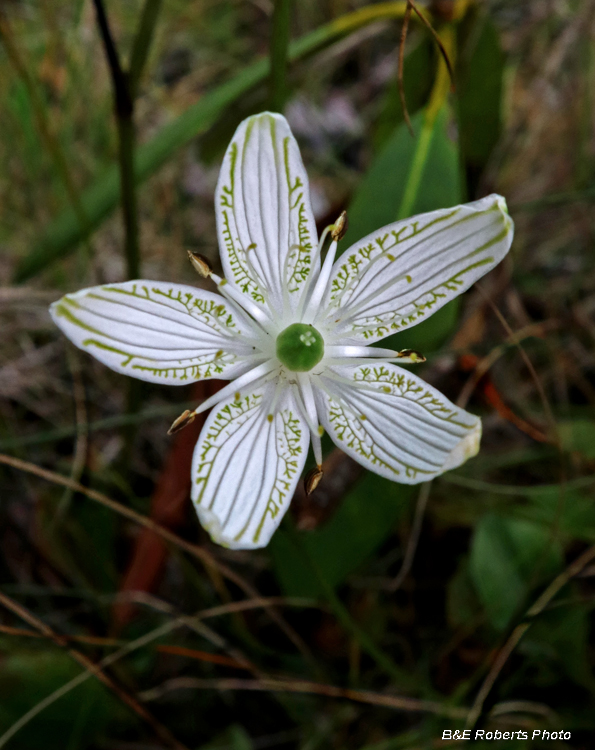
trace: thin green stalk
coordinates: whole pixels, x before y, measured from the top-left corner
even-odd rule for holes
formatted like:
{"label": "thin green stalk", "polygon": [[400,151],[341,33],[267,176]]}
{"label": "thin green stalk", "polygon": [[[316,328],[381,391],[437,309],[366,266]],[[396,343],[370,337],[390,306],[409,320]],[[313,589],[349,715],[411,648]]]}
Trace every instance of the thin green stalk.
{"label": "thin green stalk", "polygon": [[153,39],[157,21],[162,5],[162,0],[146,0],[143,9],[138,27],[133,44],[128,71],[128,83],[130,95],[133,100],[137,97],[138,87],[148,56]]}
{"label": "thin green stalk", "polygon": [[125,249],[127,278],[132,280],[140,278],[140,260],[138,214],[135,177],[135,132],[132,112],[118,116],[118,127],[119,143],[118,154],[121,190],[121,201],[125,234]]}
{"label": "thin green stalk", "polygon": [[270,86],[269,107],[271,111],[282,112],[287,96],[287,68],[290,31],[290,22],[291,0],[275,0],[271,31],[270,54]]}
{"label": "thin green stalk", "polygon": [[125,254],[128,279],[135,279],[140,277],[140,265],[138,231],[138,219],[135,174],[135,141],[134,118],[134,101],[131,95],[127,75],[121,67],[119,55],[113,38],[102,0],[94,0],[97,22],[101,36],[113,86],[115,113],[118,130],[118,154],[120,181],[121,203],[125,235]]}
{"label": "thin green stalk", "polygon": [[[442,56],[439,61],[438,71],[429,102],[426,108],[420,133],[416,145],[403,196],[396,218],[401,219],[409,217],[412,213],[417,199],[423,173],[425,169],[431,144],[435,131],[436,119],[447,98],[450,87],[450,77],[448,68]],[[441,29],[440,36],[444,49],[452,64],[455,50],[455,34],[454,27],[450,25]]]}

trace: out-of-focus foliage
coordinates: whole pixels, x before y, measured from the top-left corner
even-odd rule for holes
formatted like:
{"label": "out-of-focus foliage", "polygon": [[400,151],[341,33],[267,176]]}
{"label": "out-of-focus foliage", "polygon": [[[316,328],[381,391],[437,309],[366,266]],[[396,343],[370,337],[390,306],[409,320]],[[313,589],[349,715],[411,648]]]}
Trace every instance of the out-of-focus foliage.
{"label": "out-of-focus foliage", "polygon": [[[595,542],[595,270],[593,208],[595,197],[595,0],[419,2],[453,54],[455,89],[436,83],[441,57],[431,36],[412,16],[405,52],[404,89],[415,136],[408,133],[399,98],[397,59],[405,3],[301,2],[292,5],[285,113],[302,147],[320,230],[347,208],[351,225],[340,249],[402,215],[440,208],[496,191],[506,196],[517,230],[510,258],[469,293],[416,327],[390,338],[390,345],[430,354],[418,373],[483,419],[483,447],[475,459],[421,491],[365,473],[324,442],[326,476],[310,499],[300,490],[268,550],[250,553],[213,548],[186,501],[194,425],[172,440],[165,434],[171,418],[210,393],[201,384],[172,391],[143,383],[131,398],[125,380],[69,348],[50,323],[46,306],[66,291],[123,278],[125,264],[118,201],[117,141],[110,81],[90,0],[43,2],[12,0],[0,6],[0,452],[71,477],[198,544],[214,558],[206,565],[78,492],[0,464],[0,736],[37,705],[39,712],[8,740],[6,747],[137,750],[166,746],[154,723],[162,724],[187,748],[242,750],[265,748],[376,750],[437,747],[445,729],[460,730],[491,668],[499,666],[476,726],[487,731],[568,731],[572,738],[550,742],[555,747],[590,748],[595,730],[592,615],[594,559],[581,558]],[[213,198],[222,153],[240,119],[271,102],[266,63],[274,2],[163,2],[136,105],[138,200],[143,277],[201,284],[186,261],[186,249],[198,250],[218,266]],[[122,61],[127,62],[144,2],[104,2]],[[82,672],[68,648],[98,663],[112,657],[104,672],[132,699],[126,704],[92,676],[45,708],[41,702]],[[242,612],[234,604],[255,593],[275,598],[283,625],[258,600]],[[59,647],[40,634],[20,606],[68,641]],[[404,708],[379,704],[388,694],[429,701]],[[521,629],[524,634],[502,663],[497,658]],[[376,705],[339,689],[368,690]],[[84,242],[78,198],[92,230]],[[210,620],[175,620],[205,610]],[[281,680],[274,691],[264,678]]]}

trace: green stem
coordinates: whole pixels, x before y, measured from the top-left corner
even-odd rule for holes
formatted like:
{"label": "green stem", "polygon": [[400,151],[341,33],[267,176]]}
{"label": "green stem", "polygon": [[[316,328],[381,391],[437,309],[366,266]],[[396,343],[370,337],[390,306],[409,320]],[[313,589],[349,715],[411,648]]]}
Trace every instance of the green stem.
{"label": "green stem", "polygon": [[153,40],[155,28],[162,4],[162,0],[145,0],[145,2],[134,41],[129,65],[128,84],[131,98],[135,100],[138,90],[139,82],[147,60],[149,51]]}
{"label": "green stem", "polygon": [[115,112],[118,130],[118,153],[122,209],[125,234],[125,253],[128,279],[135,279],[140,277],[140,260],[138,234],[138,219],[135,174],[135,140],[134,117],[134,101],[131,95],[128,75],[123,71],[102,0],[94,0],[98,25],[101,35],[113,85]]}
{"label": "green stem", "polygon": [[271,32],[270,55],[270,111],[282,112],[287,95],[287,66],[288,58],[291,0],[275,0]]}
{"label": "green stem", "polygon": [[122,114],[117,118],[119,142],[118,156],[119,160],[121,195],[121,203],[125,233],[125,249],[127,278],[132,280],[140,278],[140,262],[138,216],[136,193],[135,172],[135,132],[132,111],[128,114]]}

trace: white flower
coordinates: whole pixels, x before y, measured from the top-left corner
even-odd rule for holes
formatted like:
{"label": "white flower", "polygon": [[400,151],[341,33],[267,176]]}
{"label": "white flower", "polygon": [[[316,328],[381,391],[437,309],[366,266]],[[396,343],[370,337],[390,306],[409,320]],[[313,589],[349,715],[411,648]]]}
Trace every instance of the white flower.
{"label": "white flower", "polygon": [[[225,156],[216,192],[218,234],[225,280],[211,273],[221,295],[184,285],[149,281],[136,281],[93,287],[62,298],[50,308],[54,321],[73,342],[116,371],[148,381],[180,385],[211,377],[233,381],[199,406],[195,413],[214,407],[207,419],[194,452],[192,471],[192,497],[200,520],[216,542],[235,548],[265,547],[286,511],[306,461],[310,440],[318,466],[322,462],[320,436],[326,430],[336,445],[368,469],[394,481],[411,484],[425,481],[457,466],[478,452],[481,431],[480,419],[458,408],[433,388],[392,362],[421,360],[414,352],[399,352],[368,346],[390,334],[409,328],[435,312],[499,263],[510,248],[514,228],[503,198],[496,194],[475,202],[395,222],[358,241],[334,262],[342,222],[326,229],[319,243],[308,194],[308,181],[296,143],[283,116],[265,113],[246,119],[237,130]],[[321,265],[321,249],[330,230],[332,242]]]}

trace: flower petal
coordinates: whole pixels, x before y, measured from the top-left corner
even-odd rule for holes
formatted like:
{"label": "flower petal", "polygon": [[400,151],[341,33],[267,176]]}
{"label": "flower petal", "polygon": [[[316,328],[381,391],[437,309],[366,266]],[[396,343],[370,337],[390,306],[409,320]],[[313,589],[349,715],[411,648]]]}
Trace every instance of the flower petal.
{"label": "flower petal", "polygon": [[182,385],[197,380],[213,378],[231,379],[255,365],[255,361],[246,359],[254,353],[255,334],[222,297],[193,287],[154,281],[132,281],[117,284],[93,287],[65,296],[51,306],[50,312],[55,323],[74,344],[117,372],[148,381]]}
{"label": "flower petal", "polygon": [[220,250],[226,279],[254,300],[280,313],[286,302],[294,310],[310,270],[312,255],[317,243],[316,227],[310,203],[308,180],[297,145],[284,116],[266,112],[246,119],[239,126],[227,150],[220,173],[215,199]]}
{"label": "flower petal", "polygon": [[377,365],[335,367],[318,378],[317,399],[324,426],[337,446],[365,467],[387,478],[401,483],[414,484],[428,480],[460,465],[478,452],[481,435],[481,422],[479,418],[455,406],[438,391],[414,375],[394,365],[385,363]]}
{"label": "flower petal", "polygon": [[417,324],[464,291],[501,261],[510,248],[513,235],[513,223],[507,212],[504,198],[495,194],[478,201],[424,214],[388,225],[361,240],[344,253],[334,265],[325,302],[328,309],[325,314],[337,340],[343,343],[369,343]]}
{"label": "flower petal", "polygon": [[215,407],[207,419],[194,452],[192,472],[192,497],[201,523],[208,531],[215,542],[237,549],[264,547],[278,526],[289,505],[306,459],[309,441],[309,429],[300,414],[290,389],[277,390],[273,382]]}

